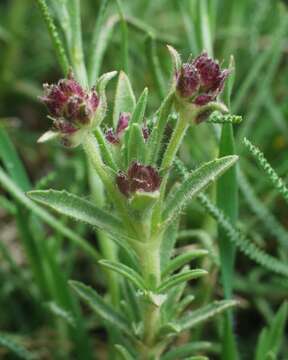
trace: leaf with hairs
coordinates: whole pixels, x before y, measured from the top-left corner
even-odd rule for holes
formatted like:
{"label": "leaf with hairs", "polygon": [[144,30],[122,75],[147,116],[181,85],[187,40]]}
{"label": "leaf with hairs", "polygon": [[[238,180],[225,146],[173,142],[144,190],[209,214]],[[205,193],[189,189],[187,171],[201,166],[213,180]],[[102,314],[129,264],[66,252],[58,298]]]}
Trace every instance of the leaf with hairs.
{"label": "leaf with hairs", "polygon": [[280,178],[272,167],[268,162],[261,151],[246,138],[244,138],[243,142],[249,151],[257,161],[266,174],[268,178],[277,191],[281,194],[287,203],[288,203],[288,189],[284,183],[284,181]]}
{"label": "leaf with hairs", "polygon": [[122,346],[117,344],[118,345],[115,345],[116,350],[121,360],[132,360],[135,358],[131,356],[127,349]]}
{"label": "leaf with hairs", "polygon": [[209,253],[208,252],[207,250],[198,249],[194,249],[187,252],[185,252],[170,260],[168,264],[164,269],[162,273],[162,277],[164,277],[185,265],[189,262],[194,259],[205,255]]}
{"label": "leaf with hairs", "polygon": [[232,307],[237,305],[237,301],[233,300],[223,300],[221,301],[216,301],[190,313],[191,314],[186,314],[181,318],[177,322],[181,328],[181,332],[182,331],[193,328],[201,323],[211,319],[212,318],[226,310]]}
{"label": "leaf with hairs", "polygon": [[208,342],[203,341],[195,342],[187,344],[177,347],[173,348],[168,352],[161,357],[161,360],[170,360],[181,359],[184,357],[189,356],[195,353],[196,352],[202,352],[211,348],[212,344]]}
{"label": "leaf with hairs", "polygon": [[172,195],[167,202],[165,208],[163,212],[163,218],[169,220],[174,218],[193,197],[202,191],[218,177],[229,168],[237,162],[239,156],[227,156],[206,163],[196,170],[191,173],[184,181],[175,192],[173,197]]}
{"label": "leaf with hairs", "polygon": [[144,282],[142,278],[136,271],[129,267],[121,263],[115,261],[105,260],[100,260],[99,263],[100,264],[105,267],[123,276],[130,281],[137,287],[142,290],[145,290],[145,286]]}
{"label": "leaf with hairs", "polygon": [[102,297],[98,295],[96,291],[90,287],[83,284],[83,283],[75,281],[69,281],[69,283],[72,288],[83,301],[88,305],[97,313],[100,318],[110,323],[110,325],[117,327],[120,330],[128,335],[131,335],[131,333],[129,325],[126,321],[124,317],[116,311],[102,299]]}
{"label": "leaf with hairs", "polygon": [[135,108],[135,106],[136,102],[134,93],[129,79],[127,75],[122,71],[119,74],[119,76],[118,81],[116,89],[115,100],[113,114],[113,121],[114,127],[116,130],[118,122],[120,114],[120,113],[125,112],[130,113],[132,114]]}
{"label": "leaf with hairs", "polygon": [[162,293],[166,292],[173,287],[178,285],[183,282],[186,282],[192,279],[197,279],[207,274],[207,271],[202,269],[195,269],[191,270],[187,270],[175,275],[170,276],[167,280],[163,281],[161,285],[157,288],[157,293]]}
{"label": "leaf with hairs", "polygon": [[[230,221],[219,208],[212,203],[204,194],[201,193],[197,195],[197,199],[200,203],[211,216],[218,222],[228,235],[229,240],[236,244],[240,251],[241,251],[248,257],[264,267],[265,267],[273,272],[286,276],[288,276],[288,267],[285,263],[266,253],[259,248],[254,244],[237,228]],[[184,179],[190,175],[181,161],[178,158],[175,164],[180,174]]]}
{"label": "leaf with hairs", "polygon": [[28,196],[32,199],[53,209],[62,214],[72,218],[75,220],[81,221],[101,229],[114,233],[123,232],[123,228],[121,223],[118,219],[86,200],[65,191],[47,190],[36,190],[28,192]]}
{"label": "leaf with hairs", "polygon": [[100,259],[100,255],[95,248],[92,247],[86,240],[82,238],[66,226],[60,221],[55,217],[50,214],[46,210],[39,206],[25,195],[25,194],[5,173],[0,166],[0,183],[5,190],[24,207],[31,211],[43,221],[48,224],[54,229],[71,241],[76,245],[82,248],[83,250],[97,261]]}
{"label": "leaf with hairs", "polygon": [[31,352],[27,350],[21,345],[16,341],[13,338],[13,336],[8,335],[1,333],[0,334],[0,347],[3,347],[7,349],[21,359],[28,360],[35,360],[37,359],[36,355],[32,354]]}

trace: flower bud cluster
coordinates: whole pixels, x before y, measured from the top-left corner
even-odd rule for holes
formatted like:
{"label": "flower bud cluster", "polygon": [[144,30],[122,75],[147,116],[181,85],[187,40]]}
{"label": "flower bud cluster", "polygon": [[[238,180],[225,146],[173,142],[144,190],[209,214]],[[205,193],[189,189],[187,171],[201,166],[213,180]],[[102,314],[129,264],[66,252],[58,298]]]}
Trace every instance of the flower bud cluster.
{"label": "flower bud cluster", "polygon": [[177,93],[179,97],[187,99],[196,105],[201,106],[205,105],[210,102],[215,100],[218,95],[220,94],[223,89],[225,81],[229,73],[228,69],[221,70],[219,63],[208,56],[209,55],[205,52],[190,62],[183,64],[177,76]]}
{"label": "flower bud cluster", "polygon": [[87,91],[76,81],[71,72],[66,79],[59,80],[57,84],[47,85],[49,84],[44,84],[44,94],[40,99],[46,104],[53,122],[53,131],[59,134],[66,145],[70,145],[70,141],[73,135],[74,137],[78,131],[84,128],[89,128],[93,127],[93,119],[95,118],[96,112],[99,106],[100,100],[95,89],[93,88]]}
{"label": "flower bud cluster", "polygon": [[138,191],[145,192],[153,192],[159,189],[160,183],[161,183],[161,179],[156,169],[151,166],[142,165],[138,162],[134,161],[130,166],[126,174],[122,171],[118,173],[116,180],[119,190],[127,197],[134,193]]}

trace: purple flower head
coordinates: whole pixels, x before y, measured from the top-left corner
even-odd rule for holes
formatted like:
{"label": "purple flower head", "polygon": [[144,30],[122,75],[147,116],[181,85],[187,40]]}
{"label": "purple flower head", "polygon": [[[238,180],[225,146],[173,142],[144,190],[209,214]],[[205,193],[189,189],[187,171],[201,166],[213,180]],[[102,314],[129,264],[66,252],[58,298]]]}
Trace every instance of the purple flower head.
{"label": "purple flower head", "polygon": [[216,99],[223,89],[225,81],[229,73],[228,69],[221,70],[219,63],[208,56],[208,55],[205,51],[191,62],[183,64],[177,80],[177,90],[180,96],[184,98],[189,98],[195,105],[202,106]]}
{"label": "purple flower head", "polygon": [[142,165],[138,162],[134,161],[130,166],[127,172],[127,174],[122,171],[118,173],[116,180],[119,189],[124,195],[128,197],[137,191],[148,192],[153,192],[159,189],[160,183],[161,183],[161,179],[156,169],[151,166]]}
{"label": "purple flower head", "polygon": [[84,125],[89,125],[94,117],[99,104],[99,98],[94,88],[89,91],[84,89],[74,78],[72,73],[69,73],[67,78],[59,80],[57,84],[50,85],[46,84],[44,86],[44,96],[40,98],[46,105],[54,122],[54,129],[65,135],[76,132],[79,129]]}
{"label": "purple flower head", "polygon": [[200,77],[198,72],[196,68],[193,64],[188,63],[184,63],[181,69],[180,74],[177,85],[178,90],[182,97],[186,98],[189,97],[193,96],[198,90],[200,85]]}

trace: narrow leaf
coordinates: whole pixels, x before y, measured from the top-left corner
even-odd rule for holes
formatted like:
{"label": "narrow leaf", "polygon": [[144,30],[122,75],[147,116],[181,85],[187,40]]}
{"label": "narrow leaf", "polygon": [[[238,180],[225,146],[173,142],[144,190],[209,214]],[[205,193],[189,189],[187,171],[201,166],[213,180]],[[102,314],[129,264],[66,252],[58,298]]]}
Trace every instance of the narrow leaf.
{"label": "narrow leaf", "polygon": [[205,255],[208,254],[208,250],[197,249],[196,250],[192,250],[184,253],[178,256],[171,260],[163,271],[162,273],[162,277],[164,277],[185,265],[189,262],[194,259]]}
{"label": "narrow leaf", "polygon": [[167,45],[167,48],[170,54],[173,65],[173,67],[174,73],[178,73],[180,71],[182,64],[181,58],[179,53],[178,53],[176,49],[169,45]]}
{"label": "narrow leaf", "polygon": [[157,116],[156,123],[148,140],[147,149],[148,149],[147,154],[147,163],[151,164],[156,163],[161,149],[161,145],[163,142],[163,137],[167,123],[169,114],[170,114],[173,105],[174,99],[174,93],[172,90],[166,97],[163,101],[158,111],[157,112]]}
{"label": "narrow leaf", "polygon": [[255,360],[270,359],[269,356],[271,357],[271,354],[275,356],[278,354],[280,347],[284,334],[285,326],[287,318],[287,302],[284,302],[278,311],[271,323],[269,327],[265,327],[262,331],[259,337],[257,345],[256,352]]}
{"label": "narrow leaf", "polygon": [[127,349],[122,346],[117,344],[116,346],[115,344],[115,347],[119,356],[121,360],[132,360],[134,359],[130,354]]}
{"label": "narrow leaf", "polygon": [[121,263],[113,261],[105,260],[100,260],[99,263],[103,266],[123,276],[130,281],[137,287],[142,290],[145,290],[145,285],[142,278],[136,271],[129,267]]}
{"label": "narrow leaf", "polygon": [[173,275],[168,279],[161,284],[157,289],[157,292],[161,293],[166,292],[173,287],[176,286],[181,283],[184,282],[188,281],[192,279],[196,279],[203,276],[207,274],[206,270],[199,269],[195,269],[193,270],[185,271],[175,275]]}
{"label": "narrow leaf", "polygon": [[131,124],[137,123],[139,124],[143,123],[145,112],[147,104],[148,94],[148,88],[145,88],[142,93],[135,107],[135,109],[132,115],[132,117],[130,121]]}
{"label": "narrow leaf", "polygon": [[141,126],[138,124],[132,124],[132,125],[129,130],[129,134],[128,155],[128,159],[127,164],[130,164],[133,160],[137,160],[141,162],[141,163],[144,161],[145,157],[145,141],[143,135]]}
{"label": "narrow leaf", "polygon": [[37,190],[28,192],[28,196],[32,199],[38,202],[48,206],[53,209],[62,214],[72,218],[75,220],[82,221],[90,225],[112,232],[116,233],[123,230],[121,222],[116,218],[110,214],[92,204],[92,203],[77,196],[64,191],[48,190]]}
{"label": "narrow leaf", "polygon": [[32,353],[28,351],[21,345],[12,338],[14,337],[4,334],[0,334],[0,347],[3,347],[7,349],[11,352],[18,356],[21,359],[27,360],[31,360],[35,359],[36,360],[36,356],[32,354]]}
{"label": "narrow leaf", "polygon": [[216,301],[199,309],[199,310],[194,311],[187,315],[187,314],[181,318],[180,318],[178,322],[181,327],[182,332],[184,330],[190,329],[205,321],[209,320],[217,315],[230,308],[237,305],[237,301],[233,300],[223,300],[221,301]]}
{"label": "narrow leaf", "polygon": [[68,72],[69,68],[69,64],[67,56],[63,45],[53,20],[50,14],[49,9],[47,5],[45,0],[37,0],[38,5],[41,12],[44,20],[46,24],[51,40],[57,56],[58,58],[59,63],[64,74],[65,76]]}
{"label": "narrow leaf", "polygon": [[132,114],[134,110],[136,102],[135,98],[130,81],[127,75],[122,71],[119,74],[119,76],[116,91],[114,107],[113,116],[113,120],[114,128],[116,128],[118,123],[120,113],[123,112],[127,112]]}
{"label": "narrow leaf", "polygon": [[111,307],[98,295],[96,291],[89,287],[79,282],[75,281],[69,281],[69,283],[72,288],[83,301],[87,304],[97,313],[99,317],[108,322],[113,326],[115,326],[125,333],[130,334],[129,326],[124,317],[123,317],[118,313]]}
{"label": "narrow leaf", "polygon": [[63,223],[56,218],[51,215],[44,209],[28,198],[24,193],[5,173],[0,166],[0,183],[5,190],[10,193],[12,197],[18,201],[22,206],[30,210],[43,221],[48,224],[54,229],[64,236],[65,236],[70,240],[76,245],[82,248],[88,254],[96,260],[99,261],[100,255],[95,248],[74,232],[63,224]]}
{"label": "narrow leaf", "polygon": [[197,194],[202,191],[218,177],[230,167],[238,160],[238,156],[228,156],[218,159],[214,160],[205,164],[198,169],[191,173],[184,181],[180,187],[176,190],[175,195],[171,197],[167,203],[163,213],[163,219],[170,219],[174,217],[186,204],[190,200]]}
{"label": "narrow leaf", "polygon": [[61,307],[56,303],[52,301],[45,304],[45,305],[50,312],[56,316],[62,319],[68,324],[74,327],[76,326],[75,318],[67,311]]}

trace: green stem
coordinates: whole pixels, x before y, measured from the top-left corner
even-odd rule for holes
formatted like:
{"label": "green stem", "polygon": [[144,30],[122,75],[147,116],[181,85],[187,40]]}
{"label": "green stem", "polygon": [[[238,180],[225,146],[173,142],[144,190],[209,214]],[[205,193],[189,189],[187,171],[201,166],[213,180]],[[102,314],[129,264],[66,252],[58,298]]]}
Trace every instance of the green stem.
{"label": "green stem", "polygon": [[167,172],[162,181],[160,189],[160,198],[157,204],[154,209],[152,217],[152,232],[155,233],[159,230],[159,225],[161,221],[161,215],[162,203],[164,199],[165,191],[168,178],[168,171],[171,166],[172,165],[178,150],[185,134],[189,126],[189,122],[187,121],[187,117],[184,111],[180,113],[179,120],[177,121],[176,126],[173,133],[169,143],[164,154],[163,161],[162,159],[161,169]]}
{"label": "green stem", "polygon": [[[89,179],[90,191],[94,201],[99,207],[103,208],[105,205],[105,197],[103,185],[98,175],[93,167],[91,163],[88,158]],[[100,230],[97,230],[97,237],[102,254],[104,258],[112,261],[117,261],[117,248],[115,244],[106,233]],[[109,291],[111,298],[111,303],[117,308],[119,304],[119,286],[117,274],[111,271],[107,270],[105,274],[107,278],[107,287]]]}
{"label": "green stem", "polygon": [[162,161],[161,168],[163,170],[167,170],[172,165],[183,138],[189,126],[189,122],[188,122],[184,112],[180,112],[179,120],[177,121],[176,126],[166,150]]}
{"label": "green stem", "polygon": [[[160,306],[152,302],[150,302],[145,305],[143,316],[144,329],[143,342],[143,348],[140,349],[141,356],[140,359],[143,360],[155,360],[159,358],[157,352],[158,352],[157,347],[155,340],[159,326],[160,320]],[[160,283],[161,279],[160,256],[160,242],[155,240],[151,239],[149,243],[144,244],[144,245],[138,253],[140,260],[142,271],[143,276],[146,283],[152,289],[157,287]]]}
{"label": "green stem", "polygon": [[130,217],[122,195],[118,190],[114,182],[109,174],[106,170],[106,167],[101,158],[99,146],[95,137],[92,133],[88,133],[83,144],[84,150],[104,185],[107,191],[107,195],[109,196],[112,203],[116,208],[121,216],[124,223],[129,230],[132,236],[136,235],[135,227]]}

